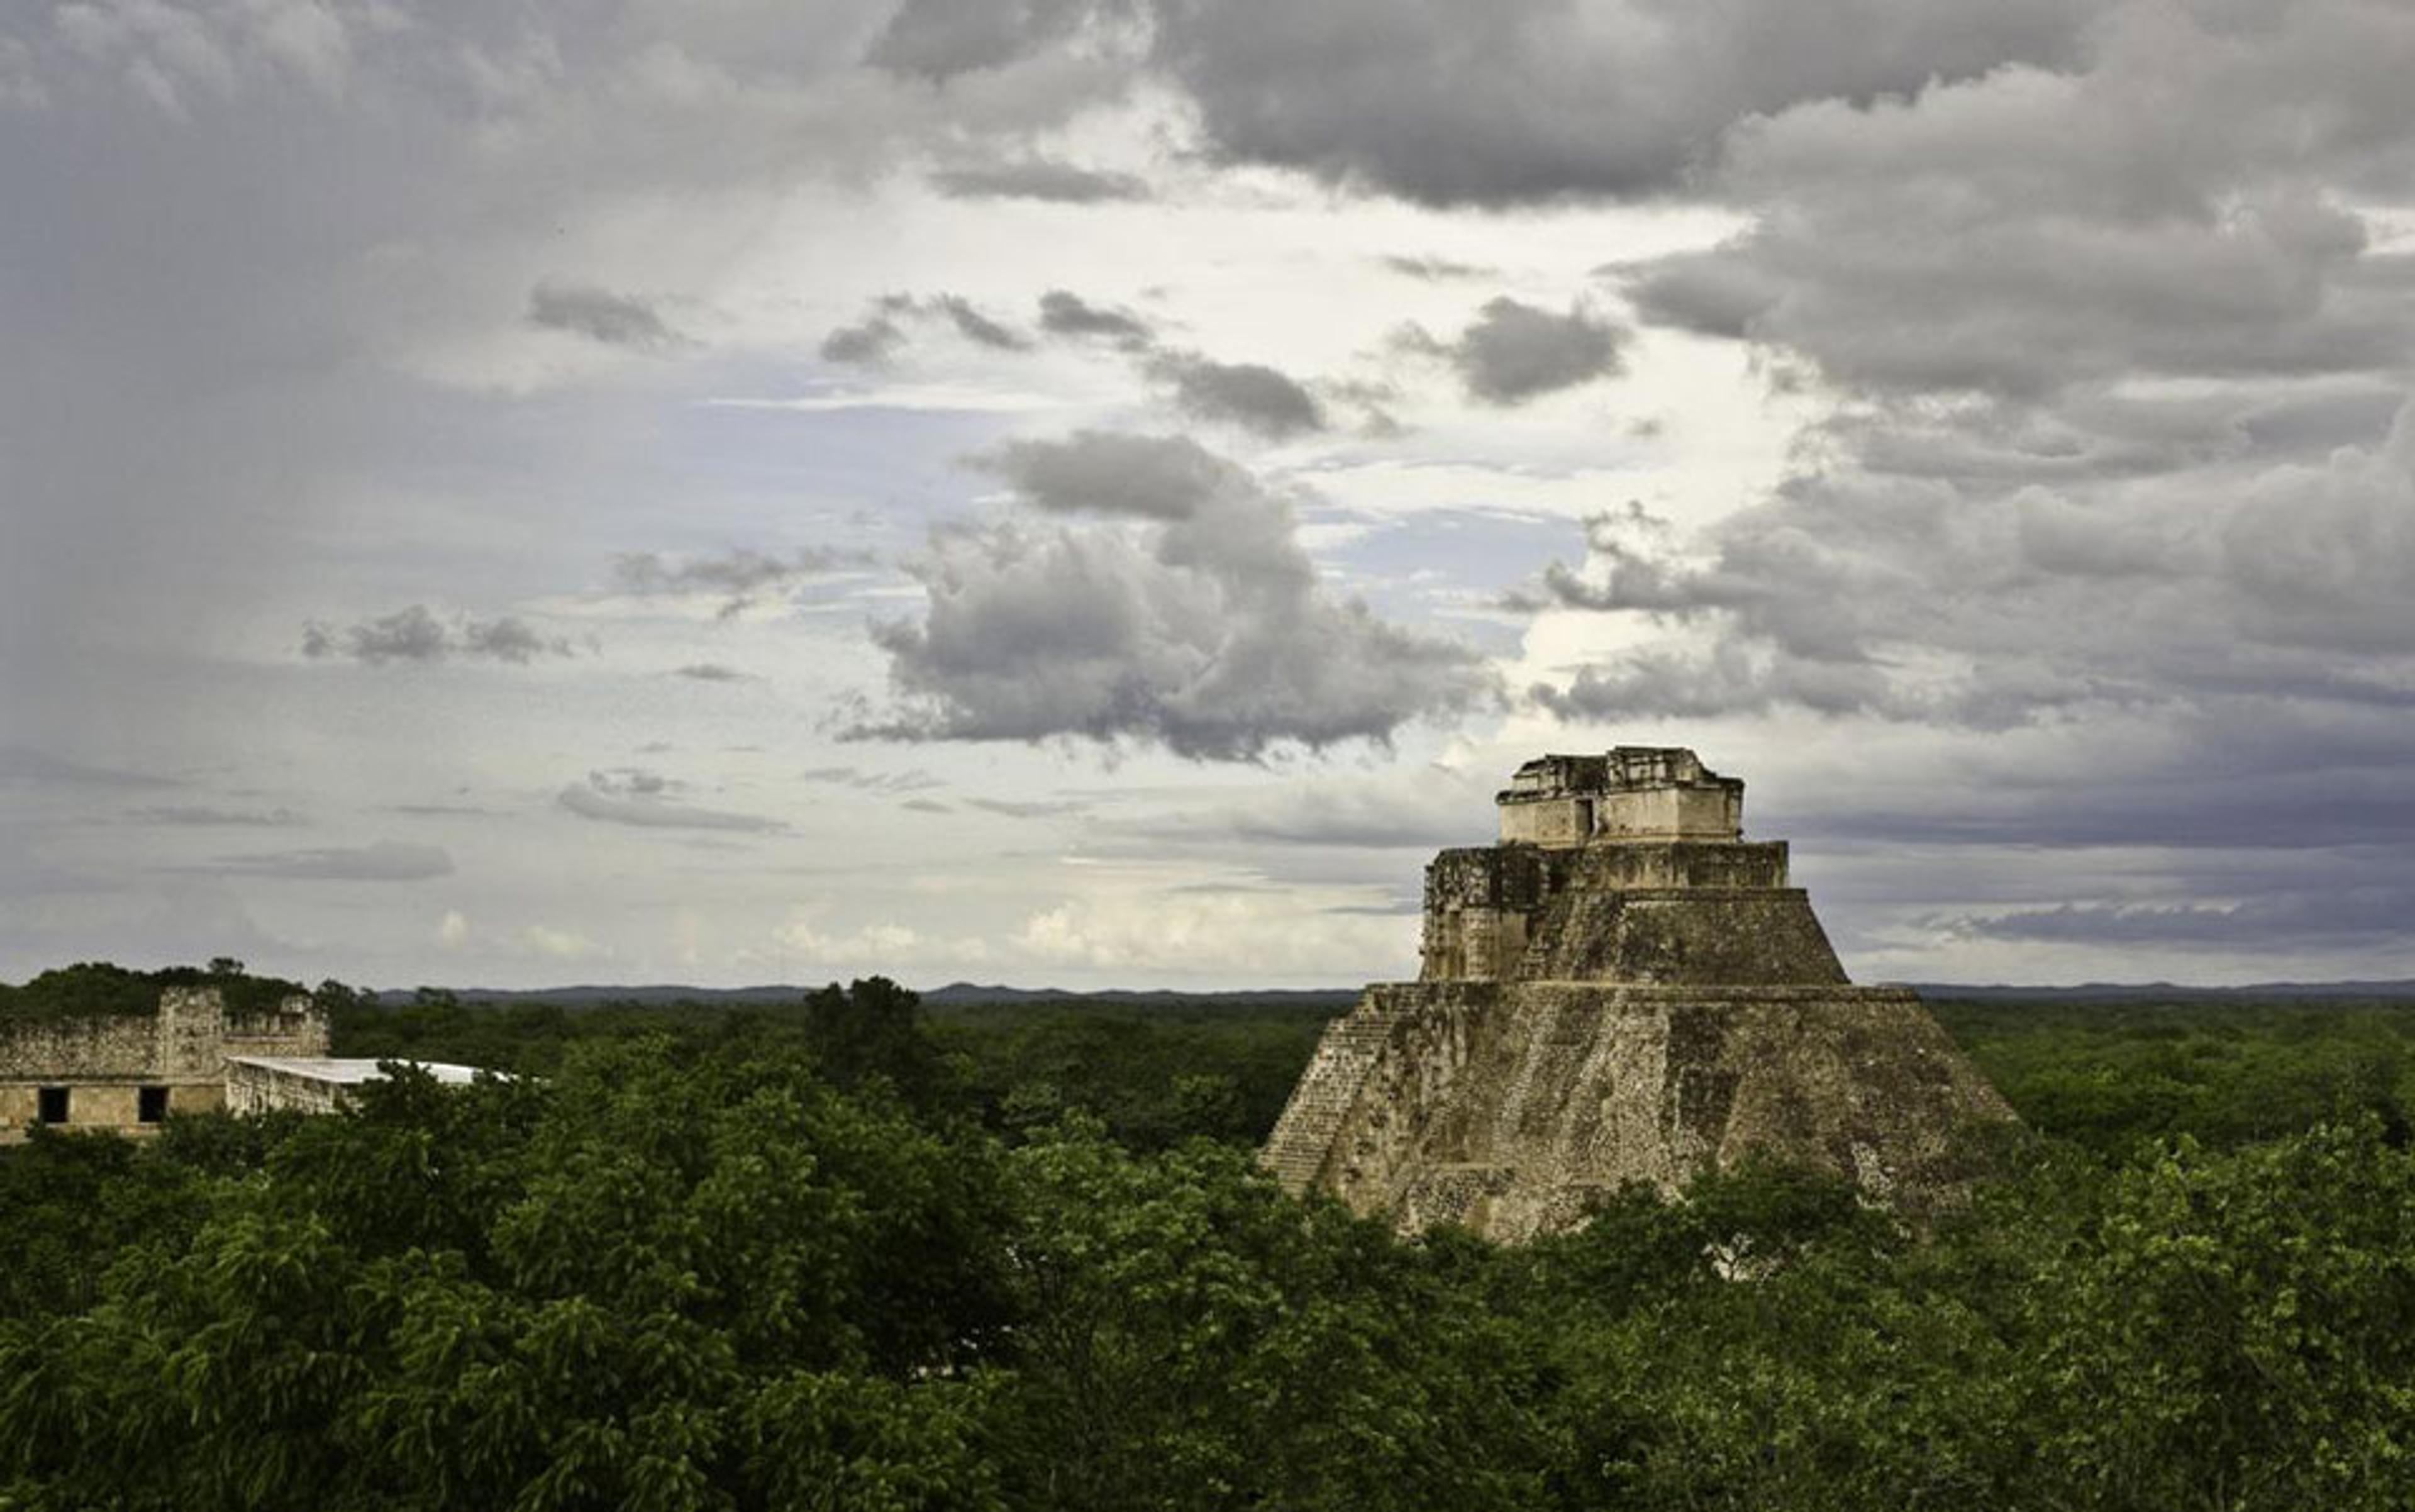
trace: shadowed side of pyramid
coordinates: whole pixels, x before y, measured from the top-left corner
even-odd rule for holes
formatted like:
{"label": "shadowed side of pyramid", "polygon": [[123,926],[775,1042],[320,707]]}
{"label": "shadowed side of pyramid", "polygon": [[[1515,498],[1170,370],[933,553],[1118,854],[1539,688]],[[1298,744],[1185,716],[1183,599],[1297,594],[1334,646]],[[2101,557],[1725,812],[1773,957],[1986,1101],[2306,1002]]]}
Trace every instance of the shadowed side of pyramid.
{"label": "shadowed side of pyramid", "polygon": [[1421,979],[1374,987],[1328,1031],[1268,1145],[1264,1160],[1295,1191],[1317,1187],[1412,1231],[1448,1221],[1508,1241],[1575,1225],[1602,1196],[1633,1180],[1670,1189],[1753,1152],[1848,1174],[1874,1197],[1925,1203],[1958,1184],[1953,1141],[1959,1126],[2012,1115],[1907,988],[1851,985],[1803,891],[1789,887],[1787,845],[1741,839],[1742,782],[1708,771],[1689,750],[1621,746],[1602,756],[1549,756],[1524,765],[1500,797],[1501,844],[1442,852],[1427,870]]}

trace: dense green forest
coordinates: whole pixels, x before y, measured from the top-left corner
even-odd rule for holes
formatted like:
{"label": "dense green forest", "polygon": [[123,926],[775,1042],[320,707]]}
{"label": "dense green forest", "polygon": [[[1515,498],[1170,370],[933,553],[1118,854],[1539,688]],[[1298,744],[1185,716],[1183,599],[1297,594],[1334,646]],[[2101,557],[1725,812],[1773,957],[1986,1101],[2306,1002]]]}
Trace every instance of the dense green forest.
{"label": "dense green forest", "polygon": [[0,1506],[33,1508],[2401,1508],[2415,1504],[2415,1010],[2391,1007],[1941,1004],[1940,1014],[2029,1120],[1986,1149],[1997,1176],[1919,1232],[1823,1177],[1753,1168],[1700,1182],[1678,1203],[1628,1191],[1581,1232],[1508,1250],[1446,1233],[1411,1244],[1328,1203],[1285,1198],[1251,1159],[1321,1026],[1316,1010],[1029,1004],[922,1016],[911,995],[876,979],[772,1009],[475,1007],[437,993],[387,1008],[327,983],[339,1053],[466,1061],[528,1073],[454,1091],[405,1071],[339,1118],[175,1119],[149,1144],[44,1131],[0,1158]]}

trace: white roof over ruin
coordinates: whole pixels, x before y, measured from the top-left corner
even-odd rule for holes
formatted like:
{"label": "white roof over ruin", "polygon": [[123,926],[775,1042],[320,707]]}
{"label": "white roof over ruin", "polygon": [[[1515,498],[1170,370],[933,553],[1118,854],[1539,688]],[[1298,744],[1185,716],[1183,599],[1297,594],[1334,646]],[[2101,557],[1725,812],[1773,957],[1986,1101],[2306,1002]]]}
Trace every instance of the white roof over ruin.
{"label": "white roof over ruin", "polygon": [[[239,1055],[227,1057],[230,1063],[258,1068],[305,1080],[342,1085],[354,1085],[384,1079],[382,1060],[372,1058],[295,1057]],[[466,1085],[474,1080],[482,1069],[447,1063],[402,1060],[446,1085]]]}

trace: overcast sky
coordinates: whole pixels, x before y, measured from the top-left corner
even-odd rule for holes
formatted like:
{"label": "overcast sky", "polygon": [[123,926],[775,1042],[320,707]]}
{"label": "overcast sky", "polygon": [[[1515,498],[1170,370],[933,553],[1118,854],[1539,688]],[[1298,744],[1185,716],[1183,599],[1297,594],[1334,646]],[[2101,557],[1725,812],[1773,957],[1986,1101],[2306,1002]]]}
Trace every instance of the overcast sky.
{"label": "overcast sky", "polygon": [[2415,9],[2401,0],[20,0],[0,21],[0,978],[91,957],[149,966],[232,953],[276,973],[383,985],[971,980],[1075,986],[1342,984],[1414,975],[1419,872],[1433,848],[1491,839],[1491,793],[1532,754],[1681,743],[1748,784],[1748,833],[1794,841],[1796,868],[1857,980],[2229,981],[2415,975]]}

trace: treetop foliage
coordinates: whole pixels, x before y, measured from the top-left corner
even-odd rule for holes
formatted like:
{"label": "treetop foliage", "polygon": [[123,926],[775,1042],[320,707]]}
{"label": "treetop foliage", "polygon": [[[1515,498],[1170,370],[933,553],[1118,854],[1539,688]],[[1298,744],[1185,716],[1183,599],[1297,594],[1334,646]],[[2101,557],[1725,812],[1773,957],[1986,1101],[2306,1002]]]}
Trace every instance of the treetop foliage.
{"label": "treetop foliage", "polygon": [[290,996],[308,993],[298,982],[245,974],[241,963],[222,956],[204,968],[174,967],[142,972],[106,963],[84,963],[46,971],[19,987],[0,982],[0,1020],[55,1022],[154,1016],[158,1012],[161,992],[168,987],[207,985],[220,989],[227,1011],[242,1016],[273,1009]]}
{"label": "treetop foliage", "polygon": [[[1833,1177],[1748,1162],[1670,1200],[1640,1187],[1612,1194],[1584,1229],[1507,1250],[1446,1231],[1410,1243],[1328,1201],[1289,1198],[1254,1163],[1253,1066],[1293,1025],[1165,1025],[1181,1056],[1150,1049],[1149,1028],[1049,1007],[934,1031],[895,984],[873,980],[748,1013],[348,1006],[338,1010],[339,1049],[472,1023],[542,1074],[447,1088],[403,1066],[334,1117],[175,1118],[150,1143],[43,1131],[0,1157],[0,1507],[1031,1510],[1905,1509],[2404,1508],[2415,1497],[2415,1157],[2362,1080],[2311,1075],[2339,1047],[2267,1024],[2168,1078],[2183,1089],[2249,1077],[2303,1116],[2278,1131],[2224,1122],[2211,1095],[2058,1104],[2052,1088],[2082,1064],[1996,1022],[1996,1054],[2055,1115],[2004,1137],[1970,1205],[1916,1232]],[[1122,1070],[1080,1058],[1092,1046],[1136,1051]]]}

